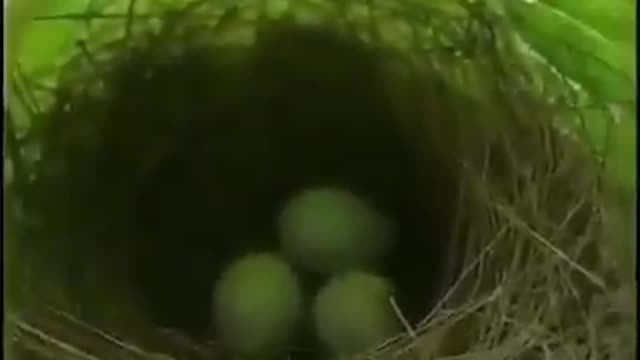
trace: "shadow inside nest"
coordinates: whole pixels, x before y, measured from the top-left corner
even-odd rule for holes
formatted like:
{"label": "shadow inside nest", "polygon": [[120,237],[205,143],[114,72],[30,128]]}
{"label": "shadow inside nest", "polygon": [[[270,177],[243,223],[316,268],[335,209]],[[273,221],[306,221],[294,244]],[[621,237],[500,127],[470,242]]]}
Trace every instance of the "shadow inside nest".
{"label": "shadow inside nest", "polygon": [[[107,65],[97,68],[90,82],[63,81],[56,91],[56,99],[40,137],[41,157],[24,203],[27,212],[39,220],[29,227],[31,237],[30,252],[51,258],[47,270],[59,273],[64,293],[86,308],[87,318],[100,316],[102,304],[87,300],[90,292],[114,284],[118,296],[137,298],[154,327],[177,329],[196,339],[215,338],[210,324],[212,286],[220,271],[232,260],[248,252],[278,249],[276,219],[286,200],[300,189],[316,185],[345,187],[369,200],[392,220],[397,230],[395,244],[378,269],[396,284],[398,305],[409,320],[417,323],[439,297],[449,277],[456,200],[458,179],[454,168],[453,151],[438,144],[456,145],[453,115],[446,112],[446,96],[439,81],[424,74],[407,80],[385,67],[393,57],[359,41],[325,29],[286,25],[261,29],[254,47],[220,47],[183,44],[180,52],[166,54],[152,46],[123,48]],[[314,292],[321,280],[310,274],[302,275],[305,292]],[[309,325],[297,343],[302,348],[315,348]],[[408,86],[393,88],[402,79]]]}

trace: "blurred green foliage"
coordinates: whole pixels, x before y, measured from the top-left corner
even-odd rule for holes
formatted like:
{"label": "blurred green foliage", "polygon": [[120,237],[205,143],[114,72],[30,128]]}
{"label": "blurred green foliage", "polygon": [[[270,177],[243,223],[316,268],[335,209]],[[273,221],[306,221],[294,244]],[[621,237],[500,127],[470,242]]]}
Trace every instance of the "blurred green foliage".
{"label": "blurred green foliage", "polygon": [[[635,121],[635,2],[626,0],[595,0],[587,2],[572,0],[519,1],[488,0],[470,5],[462,1],[401,1],[393,3],[381,0],[355,1],[351,3],[311,0],[291,2],[283,0],[220,2],[221,11],[229,22],[245,20],[256,16],[256,10],[262,11],[268,16],[293,16],[306,21],[317,22],[332,18],[348,17],[355,30],[366,28],[371,31],[371,23],[375,22],[376,34],[396,46],[407,44],[406,37],[411,33],[421,32],[419,25],[436,26],[438,18],[465,19],[471,17],[484,4],[505,18],[521,38],[559,72],[580,84],[597,104],[622,105],[624,110],[609,118],[605,127],[599,124],[585,126],[587,139],[613,137],[607,142],[621,142],[620,146],[605,155],[611,159],[609,177],[615,185],[630,191],[635,183],[635,135],[635,125],[630,123]],[[126,16],[130,4],[128,0],[111,1],[97,0],[69,0],[52,2],[39,0],[9,2],[9,43],[10,65],[18,58],[25,72],[36,74],[47,72],[61,65],[72,52],[77,51],[76,38],[87,38],[91,24],[122,31],[127,17],[104,20],[91,20],[91,15],[105,11]],[[133,1],[138,11],[143,12],[154,4],[171,4],[176,7],[191,1],[141,1]],[[434,41],[422,35],[426,46]],[[233,8],[234,12],[224,12],[224,8]],[[41,17],[36,21],[30,21],[35,17]],[[244,15],[238,15],[239,8]]]}

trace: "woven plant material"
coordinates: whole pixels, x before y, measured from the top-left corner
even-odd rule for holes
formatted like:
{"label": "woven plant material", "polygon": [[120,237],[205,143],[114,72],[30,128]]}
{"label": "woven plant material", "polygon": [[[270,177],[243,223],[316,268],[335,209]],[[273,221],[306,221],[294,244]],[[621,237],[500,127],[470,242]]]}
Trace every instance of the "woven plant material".
{"label": "woven plant material", "polygon": [[[539,83],[552,84],[557,95],[572,94],[569,86],[551,72],[532,73],[528,63],[519,61],[508,31],[492,23],[489,8],[454,6],[415,12],[406,24],[391,20],[410,16],[410,6],[345,6],[303,2],[317,7],[248,4],[225,7],[197,1],[187,7],[132,3],[117,25],[105,26],[72,46],[73,53],[54,74],[40,77],[16,64],[8,120],[9,205],[8,282],[12,343],[19,358],[230,358],[212,325],[211,299],[215,281],[229,263],[252,251],[278,251],[277,216],[289,197],[305,187],[330,185],[350,189],[382,211],[398,230],[392,248],[375,269],[390,279],[396,290],[389,303],[404,331],[366,354],[380,358],[424,358],[459,355],[468,358],[536,358],[550,355],[565,358],[626,358],[633,350],[633,326],[628,315],[633,287],[621,274],[621,267],[606,260],[607,235],[603,164],[590,148],[566,130],[573,116],[552,97],[540,91]],[[325,358],[329,351],[317,341],[309,315],[286,351],[291,359]],[[299,268],[304,295],[310,299],[328,280]],[[95,16],[84,14],[63,21],[90,21]],[[388,15],[373,21],[375,12]]]}

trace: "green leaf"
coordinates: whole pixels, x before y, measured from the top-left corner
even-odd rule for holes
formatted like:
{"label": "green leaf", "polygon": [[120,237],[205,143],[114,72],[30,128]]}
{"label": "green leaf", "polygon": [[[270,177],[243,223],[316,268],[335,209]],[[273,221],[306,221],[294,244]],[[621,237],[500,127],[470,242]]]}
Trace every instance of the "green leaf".
{"label": "green leaf", "polygon": [[565,0],[540,0],[545,4],[562,12],[589,26],[606,38],[610,40],[631,43],[635,42],[635,2],[616,0],[593,0],[587,1]]}
{"label": "green leaf", "polygon": [[636,157],[637,135],[636,136],[637,127],[635,119],[629,119],[626,121],[621,121],[615,124],[611,128],[611,139],[612,139],[606,160],[607,177],[610,184],[624,193],[631,194],[635,191],[636,185]]}
{"label": "green leaf", "polygon": [[626,47],[611,41],[589,26],[562,12],[543,3],[529,3],[522,1],[506,1],[505,5],[510,20],[523,39],[537,52],[559,71],[580,84],[591,94],[604,101],[628,101],[635,99],[635,65],[634,54]]}
{"label": "green leaf", "polygon": [[34,18],[42,16],[84,12],[86,8],[86,0],[68,0],[59,2],[31,1],[12,2],[9,12],[17,14],[15,20],[9,25],[10,57],[11,62],[19,60],[27,72],[37,71],[45,68],[49,68],[56,65],[56,61],[73,50],[75,37],[80,34],[85,22],[66,20],[34,20]]}

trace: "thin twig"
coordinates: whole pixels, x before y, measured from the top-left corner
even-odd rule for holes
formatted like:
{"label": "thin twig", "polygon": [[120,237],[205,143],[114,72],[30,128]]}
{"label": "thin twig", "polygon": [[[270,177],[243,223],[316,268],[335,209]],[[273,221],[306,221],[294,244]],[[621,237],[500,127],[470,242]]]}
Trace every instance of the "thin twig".
{"label": "thin twig", "polygon": [[36,328],[20,320],[16,320],[15,323],[19,329],[28,333],[35,336],[45,342],[52,344],[61,349],[73,355],[81,358],[87,360],[103,360],[95,356],[73,346],[66,343],[52,336],[48,335]]}
{"label": "thin twig", "polygon": [[56,309],[50,308],[50,311],[60,316],[61,316],[75,324],[108,341],[123,349],[131,352],[139,356],[145,356],[147,353],[139,348],[129,345],[102,331],[84,322],[65,312],[60,311]]}
{"label": "thin twig", "polygon": [[403,325],[405,329],[410,337],[415,339],[416,335],[414,330],[407,319],[403,314],[393,296],[392,296],[388,298],[391,305],[397,317]]}
{"label": "thin twig", "polygon": [[138,0],[129,0],[129,2],[127,10],[127,16],[125,26],[125,40],[129,40],[131,35],[133,23],[135,15],[135,8],[137,1]]}
{"label": "thin twig", "polygon": [[501,205],[496,205],[496,207],[500,212],[526,231],[536,240],[545,246],[555,254],[566,262],[577,271],[581,273],[595,285],[604,290],[607,290],[604,281],[598,276],[589,271],[573,260],[562,251],[556,247],[541,235],[530,227],[523,221],[515,216]]}
{"label": "thin twig", "polygon": [[[112,13],[90,12],[86,12],[82,13],[73,13],[50,15],[34,17],[32,21],[77,21],[100,20],[127,20],[131,15],[127,13]],[[135,17],[145,19],[153,19],[162,18],[162,15],[158,14],[136,14]]]}
{"label": "thin twig", "polygon": [[15,72],[13,78],[14,91],[18,93],[21,101],[25,104],[25,106],[29,111],[29,115],[32,116],[32,120],[37,114],[41,114],[43,112],[41,107],[31,87],[31,83],[23,68],[21,63],[17,62],[15,65]]}
{"label": "thin twig", "polygon": [[421,321],[419,326],[423,326],[430,322],[435,315],[440,310],[462,283],[462,282],[476,267],[481,260],[486,256],[496,243],[498,239],[502,238],[507,229],[506,225],[499,231],[489,243],[471,263],[466,267],[453,285],[449,289],[441,299],[425,318]]}

